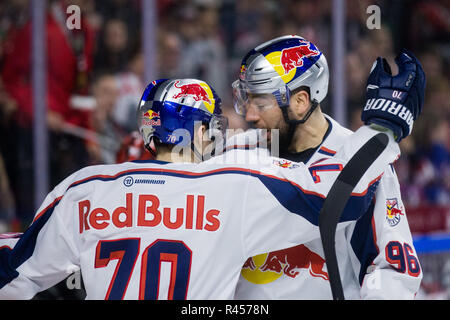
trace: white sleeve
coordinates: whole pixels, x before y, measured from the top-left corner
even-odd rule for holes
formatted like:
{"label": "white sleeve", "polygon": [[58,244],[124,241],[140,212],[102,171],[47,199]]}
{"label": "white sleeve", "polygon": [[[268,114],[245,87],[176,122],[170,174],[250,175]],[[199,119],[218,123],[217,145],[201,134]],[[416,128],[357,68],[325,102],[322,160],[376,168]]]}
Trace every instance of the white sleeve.
{"label": "white sleeve", "polygon": [[32,299],[36,293],[45,290],[61,281],[78,268],[78,251],[73,237],[74,233],[71,227],[77,224],[72,219],[76,216],[70,213],[70,200],[66,200],[67,195],[61,192],[61,187],[58,187],[47,196],[32,223],[18,240],[13,247],[3,247],[0,251],[0,263],[2,267],[0,274],[0,299]]}
{"label": "white sleeve", "polygon": [[15,232],[14,233],[10,233],[0,234],[0,249],[3,248],[8,248],[10,249],[14,247],[15,245],[19,240],[22,234],[23,233]]}
{"label": "white sleeve", "polygon": [[[401,199],[399,183],[393,170],[389,168],[381,181],[376,194],[373,212],[373,220],[366,231],[356,229],[353,233],[354,237],[358,233],[373,234],[372,242],[375,250],[372,257],[366,255],[367,259],[361,259],[360,266],[357,270],[362,281],[361,290],[361,298],[366,299],[413,299],[419,289],[422,277],[421,267],[414,247],[405,208]],[[361,249],[354,251],[362,258]],[[370,248],[369,243],[365,248]]]}

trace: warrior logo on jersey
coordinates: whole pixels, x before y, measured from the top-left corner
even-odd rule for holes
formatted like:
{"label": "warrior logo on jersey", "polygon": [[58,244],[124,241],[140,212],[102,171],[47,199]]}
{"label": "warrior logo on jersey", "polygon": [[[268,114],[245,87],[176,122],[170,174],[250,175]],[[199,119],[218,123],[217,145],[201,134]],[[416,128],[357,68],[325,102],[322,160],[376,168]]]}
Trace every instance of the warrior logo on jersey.
{"label": "warrior logo on jersey", "polygon": [[399,207],[399,204],[397,198],[386,199],[386,220],[390,226],[396,226],[400,221],[402,215],[404,215],[402,208]]}

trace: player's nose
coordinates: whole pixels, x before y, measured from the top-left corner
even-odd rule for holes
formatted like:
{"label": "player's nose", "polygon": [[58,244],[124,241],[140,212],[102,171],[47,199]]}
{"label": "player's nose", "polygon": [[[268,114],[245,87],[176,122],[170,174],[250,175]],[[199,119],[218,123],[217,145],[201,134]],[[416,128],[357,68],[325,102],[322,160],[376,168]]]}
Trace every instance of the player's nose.
{"label": "player's nose", "polygon": [[254,123],[260,120],[259,109],[251,104],[248,104],[246,107],[245,121],[248,122]]}

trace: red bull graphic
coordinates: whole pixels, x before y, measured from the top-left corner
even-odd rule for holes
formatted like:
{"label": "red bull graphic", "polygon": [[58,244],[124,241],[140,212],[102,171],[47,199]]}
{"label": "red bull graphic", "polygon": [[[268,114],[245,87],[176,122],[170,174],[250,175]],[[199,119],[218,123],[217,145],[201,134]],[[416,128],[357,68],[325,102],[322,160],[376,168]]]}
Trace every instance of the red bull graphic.
{"label": "red bull graphic", "polygon": [[242,65],[240,69],[239,76],[239,77],[241,80],[245,80],[245,76],[246,70],[247,70],[245,65]]}
{"label": "red bull graphic", "polygon": [[255,270],[256,268],[255,262],[254,262],[253,258],[248,258],[244,264],[242,268],[244,269]]}
{"label": "red bull graphic", "polygon": [[152,110],[149,110],[143,114],[143,120],[142,120],[144,125],[155,126],[159,126],[161,125],[160,114],[159,112],[156,112]]}
{"label": "red bull graphic", "polygon": [[402,215],[404,215],[403,210],[403,208],[400,208],[399,205],[397,198],[393,198],[389,199],[386,199],[386,220],[390,226],[394,226],[398,224],[400,221]]}
{"label": "red bull graphic", "polygon": [[294,169],[294,168],[298,168],[300,166],[297,164],[295,164],[290,161],[286,160],[273,160],[273,164],[274,164],[283,168]]}
{"label": "red bull graphic", "polygon": [[244,278],[253,283],[261,284],[273,281],[284,274],[289,277],[294,278],[304,269],[308,270],[311,276],[321,278],[328,281],[329,279],[328,273],[325,270],[325,260],[316,253],[312,251],[304,245],[299,245],[291,248],[275,251],[264,255],[265,259],[261,260],[261,255],[248,259],[243,266],[242,274]]}
{"label": "red bull graphic", "polygon": [[283,49],[281,53],[281,63],[284,69],[285,74],[289,73],[294,68],[303,66],[303,59],[309,57],[316,56],[321,53],[317,50],[311,49],[311,43],[307,42],[303,42],[299,46]]}
{"label": "red bull graphic", "polygon": [[196,83],[191,83],[179,86],[180,81],[176,81],[174,84],[174,87],[180,89],[180,92],[174,95],[172,98],[177,99],[185,97],[191,97],[196,101],[204,101],[210,104],[211,104],[211,101],[205,89],[200,84]]}

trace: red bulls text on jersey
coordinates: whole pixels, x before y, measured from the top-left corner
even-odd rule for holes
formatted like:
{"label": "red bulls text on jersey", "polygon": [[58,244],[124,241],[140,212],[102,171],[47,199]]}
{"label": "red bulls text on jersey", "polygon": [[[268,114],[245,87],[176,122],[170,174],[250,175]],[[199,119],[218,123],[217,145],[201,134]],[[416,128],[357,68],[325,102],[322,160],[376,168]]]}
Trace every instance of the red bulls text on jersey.
{"label": "red bulls text on jersey", "polygon": [[[99,230],[104,229],[111,225],[119,228],[132,227],[134,224],[139,227],[154,227],[162,225],[169,229],[176,229],[180,228],[211,231],[216,231],[220,226],[220,222],[218,218],[220,211],[215,209],[210,209],[205,213],[205,195],[187,195],[185,208],[177,208],[163,207],[158,196],[150,194],[141,194],[135,197],[132,193],[126,193],[126,205],[109,210],[101,207],[95,208],[91,208],[91,202],[87,200],[78,201],[79,217],[79,232],[81,233],[92,228]],[[137,197],[137,217],[132,217],[134,201]],[[197,211],[194,214],[194,202],[196,202]]]}

